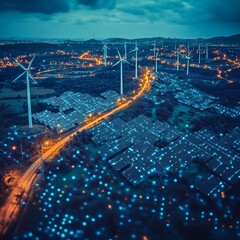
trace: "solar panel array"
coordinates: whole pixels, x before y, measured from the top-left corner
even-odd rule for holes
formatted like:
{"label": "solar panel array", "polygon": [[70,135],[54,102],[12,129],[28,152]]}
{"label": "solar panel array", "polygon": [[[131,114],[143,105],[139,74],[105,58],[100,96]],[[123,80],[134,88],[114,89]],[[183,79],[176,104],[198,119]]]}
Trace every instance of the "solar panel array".
{"label": "solar panel array", "polygon": [[[56,113],[47,110],[37,113],[33,114],[33,118],[44,124],[52,129],[56,128],[55,129],[60,132],[68,130],[72,128],[77,124],[82,123],[90,113],[95,113],[107,111],[115,106],[117,100],[120,96],[119,94],[113,91],[108,91],[103,93],[102,96],[105,98],[98,97],[94,97],[87,94],[75,93],[69,91],[58,97],[55,96],[41,101],[43,102],[56,107],[60,110]],[[67,113],[68,110],[72,110],[70,111]]]}
{"label": "solar panel array", "polygon": [[[197,158],[205,168],[205,175],[196,179],[194,186],[205,195],[213,198],[227,190],[240,179],[240,156],[239,152],[240,129],[237,128],[221,139],[217,137],[211,132],[204,130],[182,136],[166,123],[158,121],[153,121],[141,114],[140,116],[128,122],[122,120],[117,118],[110,122],[105,122],[90,130],[93,135],[93,140],[98,144],[99,153],[103,159],[108,161],[113,168],[118,171],[129,181],[135,185],[140,183],[151,175],[156,174],[162,176],[168,173],[175,173]],[[153,144],[159,140],[164,141],[169,143],[165,148],[158,148]]]}
{"label": "solar panel array", "polygon": [[238,107],[236,106],[231,108],[223,106],[219,104],[213,104],[213,107],[216,112],[223,115],[230,117],[235,118],[240,116],[240,107]]}
{"label": "solar panel array", "polygon": [[213,100],[210,96],[199,91],[195,89],[186,89],[182,92],[180,92],[175,95],[175,98],[177,98],[179,102],[189,105],[200,110],[204,110],[209,108],[212,107],[213,101]]}
{"label": "solar panel array", "polygon": [[[158,105],[159,98],[158,100],[157,96],[163,95],[169,92],[174,93],[175,98],[181,103],[191,106],[202,111],[208,109],[212,108],[218,114],[233,118],[236,118],[240,116],[240,106],[231,107],[227,107],[217,103],[218,98],[200,91],[193,86],[187,78],[183,81],[178,78],[176,74],[171,74],[163,73],[158,75],[159,81],[154,81],[153,84],[156,89],[158,90],[152,89],[155,90],[145,96],[149,99]],[[164,98],[161,98],[162,103],[164,102]]]}
{"label": "solar panel array", "polygon": [[127,169],[122,172],[123,176],[127,178],[132,184],[137,184],[143,181],[147,177],[155,172],[155,160],[153,158],[159,150],[154,144],[157,140],[161,139],[169,142],[179,137],[179,133],[175,131],[168,124],[157,121],[152,122],[150,118],[145,117],[144,115],[140,115],[140,116],[128,122],[124,122],[122,119],[117,118],[112,121],[103,123],[90,130],[93,135],[93,139],[99,146],[99,153],[104,160],[109,160],[109,163],[115,170],[120,171],[129,166]]}

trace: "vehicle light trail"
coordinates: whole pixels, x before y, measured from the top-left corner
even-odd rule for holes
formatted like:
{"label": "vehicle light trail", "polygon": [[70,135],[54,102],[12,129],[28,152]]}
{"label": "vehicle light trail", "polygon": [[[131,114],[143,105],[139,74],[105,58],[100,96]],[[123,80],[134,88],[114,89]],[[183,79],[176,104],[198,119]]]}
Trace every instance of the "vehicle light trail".
{"label": "vehicle light trail", "polygon": [[150,71],[147,67],[139,81],[139,90],[134,91],[134,95],[128,98],[124,101],[114,108],[102,114],[91,119],[87,119],[81,126],[55,144],[32,164],[23,175],[18,184],[12,191],[11,193],[0,210],[0,237],[6,235],[8,231],[14,224],[22,209],[24,205],[23,203],[27,201],[28,195],[31,190],[32,183],[33,183],[36,177],[36,171],[40,168],[42,159],[46,160],[55,156],[65,144],[69,142],[77,133],[91,128],[95,126],[112,115],[124,109],[130,105],[139,98],[146,92],[150,90],[151,86],[151,82],[154,78]]}

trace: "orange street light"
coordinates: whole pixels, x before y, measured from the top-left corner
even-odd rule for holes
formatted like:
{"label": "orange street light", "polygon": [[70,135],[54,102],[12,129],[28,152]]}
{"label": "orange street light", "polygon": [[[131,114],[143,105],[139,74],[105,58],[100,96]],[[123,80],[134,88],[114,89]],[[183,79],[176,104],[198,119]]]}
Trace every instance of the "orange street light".
{"label": "orange street light", "polygon": [[48,140],[43,143],[48,146],[49,145],[49,141]]}

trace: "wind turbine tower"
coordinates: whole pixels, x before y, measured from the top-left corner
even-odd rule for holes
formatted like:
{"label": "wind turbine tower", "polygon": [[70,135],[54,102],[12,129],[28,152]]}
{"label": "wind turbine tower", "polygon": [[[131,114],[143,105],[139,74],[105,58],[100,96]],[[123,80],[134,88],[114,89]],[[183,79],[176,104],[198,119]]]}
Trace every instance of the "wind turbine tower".
{"label": "wind turbine tower", "polygon": [[26,68],[15,59],[14,59],[17,63],[17,64],[25,71],[21,74],[15,79],[11,82],[15,82],[21,77],[25,74],[26,74],[27,93],[28,112],[28,116],[29,128],[32,128],[32,117],[31,106],[31,102],[30,85],[30,78],[35,84],[36,82],[30,72],[30,69],[32,64],[35,57],[36,56],[34,56],[29,63],[28,67]]}
{"label": "wind turbine tower", "polygon": [[179,50],[177,48],[177,71],[179,71]]}
{"label": "wind turbine tower", "polygon": [[198,47],[199,55],[199,65],[201,62],[201,43],[199,43],[199,49]]}
{"label": "wind turbine tower", "polygon": [[208,52],[209,53],[208,49],[209,51],[208,46],[209,46],[207,42],[205,46],[206,52],[206,59],[210,58],[209,57],[208,54],[209,56]]}
{"label": "wind turbine tower", "polygon": [[156,55],[156,57],[155,62],[156,60],[155,65],[155,73],[157,73],[157,61],[158,57],[157,59],[158,55],[159,52],[157,50]]}
{"label": "wind turbine tower", "polygon": [[109,49],[105,43],[102,50],[103,52],[104,65],[106,68],[107,64],[107,49]]}
{"label": "wind turbine tower", "polygon": [[153,51],[153,57],[155,57],[156,53],[156,42],[155,42],[151,45],[153,45],[153,49],[149,49],[152,51]]}
{"label": "wind turbine tower", "polygon": [[133,52],[135,52],[135,79],[139,78],[138,77],[138,50],[139,50],[137,46],[137,42],[136,41],[134,50],[130,51]]}
{"label": "wind turbine tower", "polygon": [[123,66],[122,68],[123,62],[125,62],[129,64],[129,62],[123,58],[122,57],[117,49],[118,52],[119,58],[120,59],[117,63],[113,65],[113,67],[119,64],[120,62],[120,94],[123,95]]}
{"label": "wind turbine tower", "polygon": [[127,59],[127,41],[125,40],[124,45],[125,55],[124,56],[126,61]]}
{"label": "wind turbine tower", "polygon": [[190,63],[189,65],[190,61],[190,55],[189,51],[190,51],[189,47],[189,43],[188,41],[187,54],[186,56],[187,60],[187,76],[189,73],[189,67]]}

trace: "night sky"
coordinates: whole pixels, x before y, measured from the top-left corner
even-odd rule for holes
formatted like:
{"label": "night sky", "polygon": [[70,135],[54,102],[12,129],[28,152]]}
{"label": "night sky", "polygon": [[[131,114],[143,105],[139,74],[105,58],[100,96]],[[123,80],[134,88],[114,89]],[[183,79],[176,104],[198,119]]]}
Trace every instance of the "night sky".
{"label": "night sky", "polygon": [[112,37],[132,38],[151,37],[174,37],[193,38],[202,37],[225,36],[239,33],[240,19],[240,0],[187,0],[183,1],[177,0],[1,0],[0,9],[0,19],[1,25],[0,38],[56,38],[79,39],[86,39],[94,37],[98,39]]}

